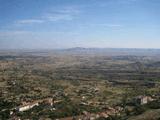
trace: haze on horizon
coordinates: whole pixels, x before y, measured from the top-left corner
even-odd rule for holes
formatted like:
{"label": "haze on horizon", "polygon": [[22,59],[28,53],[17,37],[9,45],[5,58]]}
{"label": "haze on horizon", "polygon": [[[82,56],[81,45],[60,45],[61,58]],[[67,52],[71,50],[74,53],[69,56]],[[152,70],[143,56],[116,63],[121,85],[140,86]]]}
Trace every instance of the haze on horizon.
{"label": "haze on horizon", "polygon": [[21,49],[25,48],[34,49],[47,49],[79,47],[87,47],[110,48],[160,48],[160,0],[44,0],[0,0],[0,49]]}

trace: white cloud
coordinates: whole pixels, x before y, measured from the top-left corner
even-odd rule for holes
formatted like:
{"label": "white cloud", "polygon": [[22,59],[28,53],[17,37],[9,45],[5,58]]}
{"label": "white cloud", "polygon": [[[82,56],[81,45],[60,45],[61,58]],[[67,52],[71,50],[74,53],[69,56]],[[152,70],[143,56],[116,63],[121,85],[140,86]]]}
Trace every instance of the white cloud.
{"label": "white cloud", "polygon": [[124,5],[133,4],[138,2],[142,0],[102,0],[100,1],[99,1],[95,4],[101,7],[107,7],[111,5],[114,6],[112,5],[120,4]]}
{"label": "white cloud", "polygon": [[77,9],[77,8],[69,6],[61,8],[56,8],[55,10],[55,8],[50,11],[49,12],[42,15],[37,19],[26,19],[18,20],[14,23],[17,25],[21,25],[32,24],[38,24],[47,22],[51,21],[49,22],[62,21],[67,21],[65,20],[69,21],[74,19],[80,12],[81,11]]}
{"label": "white cloud", "polygon": [[22,35],[32,33],[28,31],[20,31],[16,30],[14,31],[0,31],[0,37],[5,36],[9,36]]}
{"label": "white cloud", "polygon": [[39,23],[43,23],[44,21],[45,20],[37,19],[26,19],[22,20],[19,20],[15,22],[18,24],[30,24]]}
{"label": "white cloud", "polygon": [[107,23],[109,24],[96,24],[97,26],[110,27],[114,27],[112,28],[119,27],[123,27],[123,25],[119,24]]}
{"label": "white cloud", "polygon": [[98,23],[96,24],[83,24],[82,23],[81,28],[88,28],[97,27],[110,28],[114,28],[112,29],[116,28],[120,28],[124,27],[124,26],[120,24],[110,23]]}
{"label": "white cloud", "polygon": [[74,17],[72,15],[66,14],[48,14],[46,15],[47,21],[54,21],[67,20],[73,20]]}
{"label": "white cloud", "polygon": [[79,11],[78,7],[71,6],[67,6],[59,9],[53,9],[52,13],[53,12],[63,14],[73,14],[71,15],[75,14],[80,13],[80,9]]}
{"label": "white cloud", "polygon": [[73,7],[66,7],[59,9],[55,9],[45,15],[44,18],[46,18],[46,21],[53,21],[68,20],[73,20],[75,17],[76,19],[76,17],[80,12],[77,8]]}

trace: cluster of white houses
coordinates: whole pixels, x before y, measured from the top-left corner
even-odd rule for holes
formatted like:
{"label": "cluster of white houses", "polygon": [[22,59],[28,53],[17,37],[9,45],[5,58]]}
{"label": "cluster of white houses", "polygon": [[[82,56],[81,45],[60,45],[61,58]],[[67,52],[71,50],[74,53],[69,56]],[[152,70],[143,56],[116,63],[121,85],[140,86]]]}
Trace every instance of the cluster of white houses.
{"label": "cluster of white houses", "polygon": [[[90,119],[94,120],[101,117],[106,118],[107,118],[111,115],[120,114],[120,113],[123,109],[122,107],[118,106],[117,106],[113,108],[111,107],[107,107],[104,112],[96,113],[92,113],[84,112],[84,114],[83,115],[75,116],[76,120],[78,118],[80,120],[92,120]],[[46,104],[50,106],[53,106],[53,104],[61,102],[63,100],[56,100],[56,101],[52,98],[43,98],[45,99],[38,100],[31,102],[22,102],[22,105],[19,106],[11,110],[10,114],[12,115],[14,113],[13,111],[21,112],[26,111],[36,106],[43,105],[41,104]],[[151,101],[153,101],[152,97],[148,96],[138,96],[134,98],[135,102],[141,105],[146,104]],[[73,117],[69,117],[65,118],[57,119],[58,120],[73,120]]]}
{"label": "cluster of white houses", "polygon": [[[46,104],[51,106],[55,103],[61,102],[61,100],[56,100],[56,101],[52,98],[43,98],[45,99],[38,100],[31,102],[22,102],[22,105],[21,105],[17,107],[12,109],[13,110],[17,110],[15,111],[21,112],[26,111],[36,106],[38,106],[42,104]],[[13,113],[12,111],[11,113]]]}
{"label": "cluster of white houses", "polygon": [[53,102],[53,98],[44,98],[46,99],[37,100],[33,102],[28,102],[30,103],[23,102],[21,106],[17,107],[16,110],[20,111],[20,112],[28,110],[36,106],[38,106],[43,103],[48,104],[52,106],[54,101]]}
{"label": "cluster of white houses", "polygon": [[21,111],[19,112],[24,111],[25,111],[30,109],[34,107],[34,106],[38,106],[40,104],[36,102],[37,103],[28,104],[17,107],[16,110]]}

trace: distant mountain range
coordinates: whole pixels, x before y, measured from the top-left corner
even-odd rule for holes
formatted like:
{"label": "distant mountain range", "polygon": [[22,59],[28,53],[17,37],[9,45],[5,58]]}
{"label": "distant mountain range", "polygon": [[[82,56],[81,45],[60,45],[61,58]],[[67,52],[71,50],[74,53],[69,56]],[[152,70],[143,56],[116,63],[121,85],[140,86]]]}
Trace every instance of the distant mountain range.
{"label": "distant mountain range", "polygon": [[33,50],[29,49],[13,50],[0,50],[0,53],[6,52],[11,53],[32,54],[46,55],[51,54],[65,54],[82,55],[80,54],[85,55],[96,55],[113,56],[129,55],[142,56],[160,56],[160,49],[148,49],[132,48],[88,48],[78,47],[74,47],[76,48],[60,49],[31,49]]}
{"label": "distant mountain range", "polygon": [[155,55],[153,56],[158,55],[160,55],[160,49],[146,49],[142,48],[144,49],[138,48],[86,48],[80,47],[76,47],[74,48],[64,49],[58,50],[58,51],[66,53],[79,54],[97,54],[104,55],[102,54],[107,55],[139,55],[150,56]]}

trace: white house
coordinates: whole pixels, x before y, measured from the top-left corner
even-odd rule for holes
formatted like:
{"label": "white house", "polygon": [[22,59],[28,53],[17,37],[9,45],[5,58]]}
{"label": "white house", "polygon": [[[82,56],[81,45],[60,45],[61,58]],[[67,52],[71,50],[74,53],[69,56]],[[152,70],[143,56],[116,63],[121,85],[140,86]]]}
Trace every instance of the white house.
{"label": "white house", "polygon": [[18,111],[22,112],[30,109],[34,107],[34,106],[38,106],[40,104],[37,102],[35,103],[33,103],[21,106],[18,107]]}
{"label": "white house", "polygon": [[136,102],[137,102],[142,105],[145,104],[146,104],[151,101],[153,101],[153,99],[149,96],[139,96],[135,98]]}

